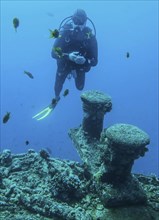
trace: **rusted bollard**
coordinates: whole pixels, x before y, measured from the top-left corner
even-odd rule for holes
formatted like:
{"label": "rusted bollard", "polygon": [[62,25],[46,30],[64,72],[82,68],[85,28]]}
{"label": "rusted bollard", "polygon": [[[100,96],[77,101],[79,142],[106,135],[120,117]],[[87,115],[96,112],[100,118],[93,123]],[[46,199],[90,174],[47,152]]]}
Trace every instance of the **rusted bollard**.
{"label": "rusted bollard", "polygon": [[84,115],[82,125],[82,127],[85,133],[91,137],[99,139],[103,128],[103,122],[105,113],[110,111],[112,108],[112,106],[111,97],[101,92],[97,91],[87,91],[81,95],[81,99],[83,103],[83,107]]}
{"label": "rusted bollard", "polygon": [[105,177],[106,182],[113,182],[113,181],[117,182],[121,182],[128,178],[131,174],[132,167],[134,163],[134,160],[144,155],[147,150],[149,150],[145,147],[150,143],[150,139],[148,135],[143,131],[137,127],[133,125],[127,124],[116,124],[111,126],[107,129],[105,134],[107,138],[107,144],[108,148],[107,150],[109,153],[109,158],[107,158],[106,167],[107,167]]}

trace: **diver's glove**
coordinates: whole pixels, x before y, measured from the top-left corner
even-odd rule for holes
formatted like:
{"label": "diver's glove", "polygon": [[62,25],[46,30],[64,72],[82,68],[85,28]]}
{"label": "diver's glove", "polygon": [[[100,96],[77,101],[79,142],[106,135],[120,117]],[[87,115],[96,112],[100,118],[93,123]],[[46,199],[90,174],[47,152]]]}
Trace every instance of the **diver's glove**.
{"label": "diver's glove", "polygon": [[70,61],[71,59],[71,61],[76,63],[77,64],[81,65],[85,63],[86,60],[83,56],[79,55],[79,52],[72,52],[68,55],[69,59]]}
{"label": "diver's glove", "polygon": [[86,59],[82,56],[78,55],[76,58],[75,63],[81,65],[83,65],[85,63]]}
{"label": "diver's glove", "polygon": [[76,59],[79,53],[80,52],[72,52],[68,54],[69,60],[73,61],[74,63]]}

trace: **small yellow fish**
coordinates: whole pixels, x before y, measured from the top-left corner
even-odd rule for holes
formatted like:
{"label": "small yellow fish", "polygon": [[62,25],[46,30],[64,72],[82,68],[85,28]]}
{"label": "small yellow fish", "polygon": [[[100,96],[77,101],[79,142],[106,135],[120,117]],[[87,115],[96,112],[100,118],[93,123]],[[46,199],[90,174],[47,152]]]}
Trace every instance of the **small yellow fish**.
{"label": "small yellow fish", "polygon": [[64,97],[68,95],[69,93],[69,89],[66,89],[63,94]]}
{"label": "small yellow fish", "polygon": [[59,47],[54,47],[53,49],[56,55],[60,58],[63,56],[63,53],[61,48]]}
{"label": "small yellow fish", "polygon": [[18,18],[14,18],[13,21],[13,25],[15,29],[16,33],[17,32],[17,28],[19,25],[19,19]]}
{"label": "small yellow fish", "polygon": [[33,79],[34,78],[32,74],[30,72],[26,71],[24,71],[24,74],[28,75],[29,77]]}
{"label": "small yellow fish", "polygon": [[3,118],[3,123],[7,123],[7,122],[10,118],[10,112],[7,112],[5,116]]}
{"label": "small yellow fish", "polygon": [[56,29],[52,31],[53,30],[49,29],[50,33],[50,38],[58,38],[59,36],[59,31]]}

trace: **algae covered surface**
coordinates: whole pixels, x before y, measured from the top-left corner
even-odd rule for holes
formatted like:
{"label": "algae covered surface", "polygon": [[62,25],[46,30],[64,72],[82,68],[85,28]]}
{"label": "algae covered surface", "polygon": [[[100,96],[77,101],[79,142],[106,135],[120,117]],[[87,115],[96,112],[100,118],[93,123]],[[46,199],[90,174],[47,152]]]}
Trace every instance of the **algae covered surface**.
{"label": "algae covered surface", "polygon": [[0,219],[12,219],[19,220],[23,219],[28,220],[41,219],[64,220],[102,220],[106,219],[115,220],[119,219],[126,220],[138,219],[153,220],[159,220],[159,181],[155,176],[133,175],[138,179],[146,193],[147,197],[147,203],[130,206],[125,206],[110,208],[106,208],[100,200],[98,196],[97,188],[98,181],[94,180],[85,167],[85,165],[73,161],[51,158],[45,150],[42,150],[38,153],[30,149],[27,153],[14,155],[8,150],[4,150],[0,155]]}

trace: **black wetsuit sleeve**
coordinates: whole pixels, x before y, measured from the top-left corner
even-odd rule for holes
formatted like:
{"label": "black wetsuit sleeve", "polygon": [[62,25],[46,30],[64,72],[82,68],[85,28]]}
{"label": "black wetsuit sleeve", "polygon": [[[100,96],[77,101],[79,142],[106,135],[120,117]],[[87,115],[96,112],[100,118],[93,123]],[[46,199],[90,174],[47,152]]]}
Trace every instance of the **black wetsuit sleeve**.
{"label": "black wetsuit sleeve", "polygon": [[[61,37],[57,38],[54,43],[51,53],[52,58],[57,59],[68,59],[68,55],[63,52],[66,51],[66,47],[65,38],[64,32]],[[58,48],[62,49],[61,50],[62,56],[58,56],[60,55],[56,52],[57,47]]]}

